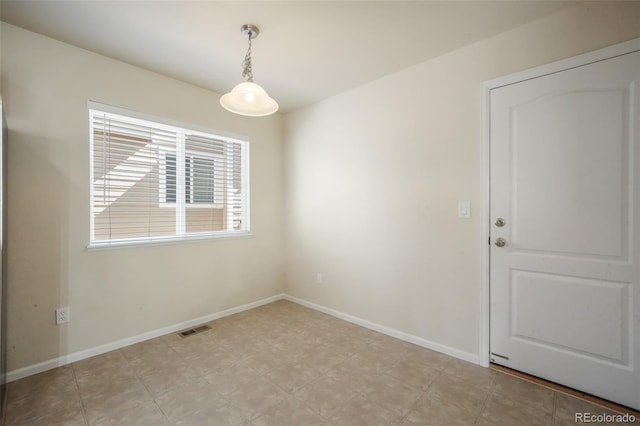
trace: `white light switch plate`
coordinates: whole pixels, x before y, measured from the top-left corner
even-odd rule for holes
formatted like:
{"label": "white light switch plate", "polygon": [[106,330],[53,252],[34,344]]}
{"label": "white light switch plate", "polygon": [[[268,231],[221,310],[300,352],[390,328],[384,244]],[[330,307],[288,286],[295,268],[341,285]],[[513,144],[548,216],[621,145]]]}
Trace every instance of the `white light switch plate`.
{"label": "white light switch plate", "polygon": [[458,204],[458,218],[471,218],[471,206],[469,201],[459,201]]}

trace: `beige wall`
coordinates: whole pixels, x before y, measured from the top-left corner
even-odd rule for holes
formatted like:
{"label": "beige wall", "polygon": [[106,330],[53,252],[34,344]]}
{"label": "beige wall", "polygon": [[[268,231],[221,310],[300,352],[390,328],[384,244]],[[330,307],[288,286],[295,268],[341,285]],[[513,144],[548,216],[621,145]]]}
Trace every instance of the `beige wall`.
{"label": "beige wall", "polygon": [[[474,357],[479,349],[481,251],[481,93],[480,86],[483,81],[631,39],[640,36],[640,2],[585,2],[529,24],[383,78],[286,116],[285,135],[287,252],[286,273],[288,294],[437,343]],[[472,201],[472,219],[457,219],[457,200]],[[314,284],[317,271],[323,274],[325,284]]]}
{"label": "beige wall", "polygon": [[[2,23],[2,97],[9,129],[9,208],[8,369],[12,370],[185,321],[278,294],[283,291],[283,174],[282,119],[280,115],[258,119],[241,118],[225,111],[219,106],[217,94],[37,35]],[[251,142],[251,220],[254,236],[250,238],[95,251],[85,250],[89,240],[89,140],[87,100],[94,101],[249,137]],[[54,325],[54,309],[60,306],[71,307],[71,322],[61,326]]]}
{"label": "beige wall", "polygon": [[[480,85],[482,81],[640,36],[640,3],[585,3],[487,40],[421,64],[285,116],[286,132],[283,136],[281,115],[253,120],[223,112],[214,93],[112,60],[2,23],[2,97],[9,127],[9,371],[284,292],[411,334],[474,356],[478,349],[480,258]],[[89,230],[88,99],[145,113],[248,136],[251,141],[251,186],[252,238],[87,252]],[[71,306],[71,323],[55,327],[52,314],[57,306]],[[473,219],[456,219],[457,200],[471,200]],[[324,274],[325,285],[314,284],[316,271]]]}

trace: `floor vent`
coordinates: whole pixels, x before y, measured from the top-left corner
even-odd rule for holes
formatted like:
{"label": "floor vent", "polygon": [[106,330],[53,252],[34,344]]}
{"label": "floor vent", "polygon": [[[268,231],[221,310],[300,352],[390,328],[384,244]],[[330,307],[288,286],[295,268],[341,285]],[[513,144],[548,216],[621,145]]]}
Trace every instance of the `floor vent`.
{"label": "floor vent", "polygon": [[186,337],[199,333],[212,329],[209,325],[202,325],[197,327],[179,332],[178,335],[182,337]]}

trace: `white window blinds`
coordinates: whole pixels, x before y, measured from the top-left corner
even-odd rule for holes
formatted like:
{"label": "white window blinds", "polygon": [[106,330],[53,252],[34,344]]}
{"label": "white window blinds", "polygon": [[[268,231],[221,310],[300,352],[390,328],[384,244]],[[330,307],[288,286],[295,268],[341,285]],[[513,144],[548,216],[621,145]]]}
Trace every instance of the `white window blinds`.
{"label": "white window blinds", "polygon": [[90,108],[91,196],[91,246],[95,246],[141,242],[236,235],[249,233],[248,145],[247,141]]}

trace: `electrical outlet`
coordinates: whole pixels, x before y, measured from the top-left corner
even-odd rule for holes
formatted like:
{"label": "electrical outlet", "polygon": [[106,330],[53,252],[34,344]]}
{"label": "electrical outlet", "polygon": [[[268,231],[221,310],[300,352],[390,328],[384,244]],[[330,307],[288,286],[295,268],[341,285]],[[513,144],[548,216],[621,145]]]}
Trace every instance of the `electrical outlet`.
{"label": "electrical outlet", "polygon": [[69,310],[68,306],[63,308],[59,308],[55,310],[55,313],[56,325],[58,325],[69,322],[70,317],[69,316]]}
{"label": "electrical outlet", "polygon": [[323,277],[322,273],[318,272],[317,271],[316,278],[316,284],[324,284]]}

